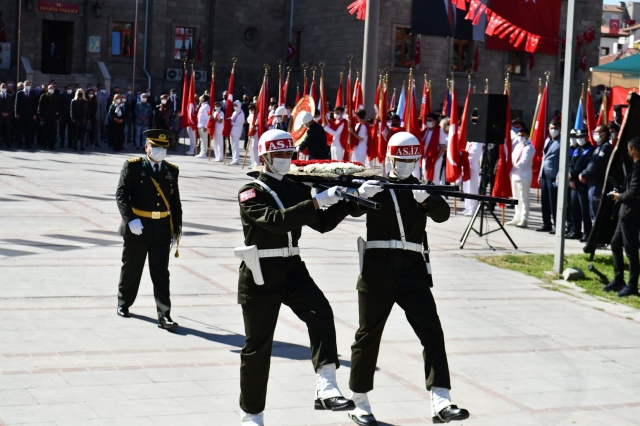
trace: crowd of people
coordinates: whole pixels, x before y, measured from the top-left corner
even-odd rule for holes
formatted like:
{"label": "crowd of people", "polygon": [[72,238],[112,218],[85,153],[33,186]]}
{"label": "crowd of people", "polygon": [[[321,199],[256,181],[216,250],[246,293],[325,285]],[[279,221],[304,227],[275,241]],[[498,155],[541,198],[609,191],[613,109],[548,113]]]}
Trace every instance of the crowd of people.
{"label": "crowd of people", "polygon": [[63,149],[82,150],[104,146],[110,147],[115,151],[122,151],[126,141],[134,149],[141,150],[144,145],[143,132],[149,129],[160,129],[176,132],[180,131],[180,103],[174,89],[160,97],[159,102],[154,102],[150,90],[133,92],[131,87],[127,87],[125,92],[115,86],[109,94],[103,84],[89,84],[83,89],[77,84],[73,85],[69,84],[60,89],[52,79],[47,85],[26,81],[16,84],[12,81],[0,82],[0,140],[8,148],[15,146],[19,149],[32,149],[37,148],[50,150]]}

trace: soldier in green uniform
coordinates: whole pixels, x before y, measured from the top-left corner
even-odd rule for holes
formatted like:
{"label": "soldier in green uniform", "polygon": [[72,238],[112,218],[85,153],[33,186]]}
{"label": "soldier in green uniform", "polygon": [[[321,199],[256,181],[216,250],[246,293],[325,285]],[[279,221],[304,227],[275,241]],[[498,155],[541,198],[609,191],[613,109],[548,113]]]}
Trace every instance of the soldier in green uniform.
{"label": "soldier in green uniform", "polygon": [[352,207],[336,195],[337,186],[311,197],[311,188],[301,183],[297,183],[284,176],[289,170],[295,145],[289,133],[276,129],[265,132],[260,138],[258,151],[266,167],[256,180],[242,187],[239,193],[240,211],[246,246],[235,250],[236,256],[242,259],[238,287],[238,301],[242,306],[246,339],[241,354],[240,388],[241,425],[246,426],[262,426],[274,333],[281,305],[286,304],[307,325],[310,341],[312,361],[316,377],[316,390],[315,409],[336,411],[354,409],[353,402],[343,397],[337,385],[335,373],[339,366],[333,312],[323,293],[314,282],[301,258],[298,243],[304,225],[322,233],[331,231],[349,214]]}
{"label": "soldier in green uniform", "polygon": [[[367,213],[367,241],[358,240],[361,272],[357,284],[359,307],[359,325],[352,348],[350,384],[356,409],[348,413],[349,417],[358,425],[369,426],[378,424],[371,411],[367,393],[373,389],[374,375],[382,334],[387,319],[395,303],[403,309],[408,320],[422,344],[426,382],[426,388],[432,392],[433,423],[447,423],[452,420],[462,420],[469,417],[468,411],[453,405],[449,397],[450,379],[443,332],[431,291],[432,283],[426,228],[428,216],[438,224],[449,219],[450,209],[446,201],[438,195],[429,195],[425,190],[403,191],[383,191],[378,182],[370,181],[364,183],[358,190],[359,196],[380,202],[382,209],[362,211],[360,215]],[[387,156],[394,166],[388,178],[391,183],[420,184],[412,174],[421,152],[419,140],[408,132],[398,132],[389,141]]]}
{"label": "soldier in green uniform", "polygon": [[147,254],[149,259],[149,269],[154,288],[154,295],[157,307],[158,328],[173,329],[179,325],[171,320],[170,284],[168,267],[172,240],[179,240],[182,230],[182,212],[178,182],[179,168],[164,160],[172,136],[171,132],[163,130],[147,130],[142,134],[148,139],[145,148],[147,156],[130,159],[124,163],[116,193],[117,204],[122,218],[119,232],[124,238],[121,272],[119,286],[117,314],[123,317],[129,317],[129,308],[135,302]]}

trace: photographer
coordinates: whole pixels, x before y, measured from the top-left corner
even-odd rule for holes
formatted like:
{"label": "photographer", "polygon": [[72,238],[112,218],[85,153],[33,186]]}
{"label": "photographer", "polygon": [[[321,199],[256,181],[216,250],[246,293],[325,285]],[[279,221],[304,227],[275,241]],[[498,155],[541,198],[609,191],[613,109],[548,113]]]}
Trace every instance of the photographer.
{"label": "photographer", "polygon": [[635,137],[628,141],[627,150],[634,163],[626,178],[624,192],[619,193],[615,190],[608,195],[620,204],[619,219],[616,230],[611,242],[615,276],[613,281],[605,287],[603,291],[613,291],[624,285],[624,267],[623,246],[629,260],[629,279],[627,284],[617,295],[621,297],[626,297],[632,295],[638,295],[638,281],[640,272],[639,251],[639,241],[638,234],[640,230],[640,161],[640,137]]}

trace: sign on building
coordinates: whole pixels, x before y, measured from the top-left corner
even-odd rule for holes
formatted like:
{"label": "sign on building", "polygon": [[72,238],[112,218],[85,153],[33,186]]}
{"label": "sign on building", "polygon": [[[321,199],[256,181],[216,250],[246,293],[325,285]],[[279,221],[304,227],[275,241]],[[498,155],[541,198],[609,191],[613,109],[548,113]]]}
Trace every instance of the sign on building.
{"label": "sign on building", "polygon": [[79,14],[79,4],[75,3],[69,3],[52,1],[38,0],[38,11],[41,12],[57,13],[74,14]]}

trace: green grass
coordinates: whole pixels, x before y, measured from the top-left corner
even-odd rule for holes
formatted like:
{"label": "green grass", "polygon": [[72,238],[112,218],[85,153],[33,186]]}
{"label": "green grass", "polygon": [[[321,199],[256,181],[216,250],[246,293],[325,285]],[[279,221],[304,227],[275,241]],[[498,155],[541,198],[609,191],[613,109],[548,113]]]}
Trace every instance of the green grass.
{"label": "green grass", "polygon": [[[606,293],[602,291],[603,285],[595,274],[591,273],[586,266],[591,263],[611,281],[613,278],[613,265],[611,255],[596,255],[594,259],[590,262],[587,254],[579,254],[577,255],[568,255],[565,260],[566,267],[579,267],[585,274],[585,278],[574,282],[578,286],[586,290],[587,294],[616,302],[640,309],[640,298],[635,296],[624,298],[620,298],[614,293]],[[544,271],[553,271],[553,255],[503,255],[499,256],[481,256],[476,258],[483,262],[500,268],[507,269],[523,273],[540,279],[547,282],[551,282],[554,278],[544,274]],[[627,273],[625,277],[628,277],[628,264],[626,269]]]}

